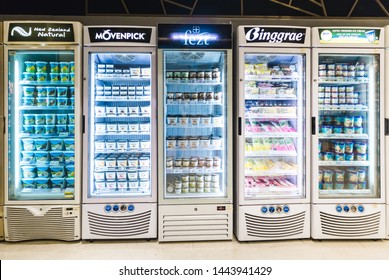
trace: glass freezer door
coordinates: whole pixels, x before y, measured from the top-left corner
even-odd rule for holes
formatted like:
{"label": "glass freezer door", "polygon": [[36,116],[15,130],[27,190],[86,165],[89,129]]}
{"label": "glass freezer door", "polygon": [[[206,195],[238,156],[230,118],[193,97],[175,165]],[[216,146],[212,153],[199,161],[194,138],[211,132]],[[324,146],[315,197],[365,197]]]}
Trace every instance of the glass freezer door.
{"label": "glass freezer door", "polygon": [[227,145],[226,120],[227,102],[226,59],[227,51],[173,51],[167,50],[163,52],[164,86],[164,110],[165,114],[163,142],[165,149],[165,160],[164,165],[165,179],[164,198],[168,199],[193,198],[223,198],[227,197],[226,167]]}
{"label": "glass freezer door", "polygon": [[318,111],[318,173],[319,198],[380,197],[380,191],[380,97],[379,93],[380,63],[378,54],[330,54],[320,53],[318,57],[318,97],[317,101]]}
{"label": "glass freezer door", "polygon": [[259,199],[292,198],[305,198],[305,154],[304,150],[305,144],[305,89],[304,85],[305,79],[305,54],[278,54],[244,53],[244,68],[244,105],[245,111],[243,124],[245,140],[244,151],[244,169],[245,175],[244,182],[245,190],[244,194],[246,200]]}
{"label": "glass freezer door", "polygon": [[8,154],[9,200],[45,200],[74,199],[74,160],[75,156],[74,101],[74,51],[34,50],[9,50],[8,55],[9,62],[8,85]]}
{"label": "glass freezer door", "polygon": [[90,67],[89,80],[89,111],[88,122],[89,126],[88,181],[88,197],[102,198],[107,197],[122,197],[151,196],[151,131],[154,124],[151,120],[151,53],[100,53],[90,53],[89,63]]}

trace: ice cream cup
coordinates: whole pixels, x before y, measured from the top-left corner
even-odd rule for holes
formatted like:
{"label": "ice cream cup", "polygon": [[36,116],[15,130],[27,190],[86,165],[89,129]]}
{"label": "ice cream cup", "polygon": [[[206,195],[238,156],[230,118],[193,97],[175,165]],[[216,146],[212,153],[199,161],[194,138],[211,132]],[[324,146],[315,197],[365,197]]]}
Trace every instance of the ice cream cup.
{"label": "ice cream cup", "polygon": [[23,177],[26,178],[35,178],[36,176],[36,167],[34,166],[22,166]]}
{"label": "ice cream cup", "polygon": [[23,96],[26,97],[34,97],[35,87],[33,86],[23,86]]}
{"label": "ice cream cup", "polygon": [[23,117],[23,124],[26,125],[31,125],[35,124],[35,114],[24,114]]}
{"label": "ice cream cup", "polygon": [[32,151],[24,151],[20,152],[22,153],[22,162],[28,163],[31,164],[35,163],[35,153]]}
{"label": "ice cream cup", "polygon": [[63,152],[65,163],[68,164],[74,164],[75,160],[75,152],[73,151],[65,151]]}
{"label": "ice cream cup", "polygon": [[70,73],[74,73],[75,71],[75,65],[74,61],[70,61],[69,64],[69,69]]}
{"label": "ice cream cup", "polygon": [[73,139],[64,139],[63,141],[65,146],[65,150],[68,151],[74,151],[75,147],[75,140]]}
{"label": "ice cream cup", "polygon": [[23,188],[29,188],[31,189],[36,188],[35,179],[29,178],[23,178],[22,181]]}
{"label": "ice cream cup", "polygon": [[63,149],[63,143],[62,139],[49,139],[50,145],[51,150],[54,151],[62,151]]}
{"label": "ice cream cup", "polygon": [[31,97],[23,97],[22,100],[22,105],[25,106],[34,106],[35,104],[35,98]]}
{"label": "ice cream cup", "polygon": [[50,166],[50,170],[52,175],[52,178],[63,178],[65,175],[65,168],[62,166]]}
{"label": "ice cream cup", "polygon": [[45,135],[55,135],[56,133],[56,126],[54,125],[46,125],[44,126],[45,128]]}
{"label": "ice cream cup", "polygon": [[48,63],[44,61],[37,61],[36,64],[36,72],[39,73],[47,73],[47,67]]}
{"label": "ice cream cup", "polygon": [[37,176],[40,177],[50,177],[49,167],[47,166],[37,166]]}
{"label": "ice cream cup", "polygon": [[57,114],[56,116],[57,124],[67,124],[67,119],[68,115],[66,114]]}
{"label": "ice cream cup", "polygon": [[75,119],[73,118],[75,118],[75,114],[68,114],[68,120],[69,124],[74,124]]}
{"label": "ice cream cup", "polygon": [[39,151],[45,151],[49,150],[49,141],[46,139],[36,139],[35,142],[36,150]]}
{"label": "ice cream cup", "polygon": [[68,92],[68,88],[66,87],[56,87],[57,95],[57,97],[67,97]]}
{"label": "ice cream cup", "polygon": [[56,87],[48,86],[46,87],[47,91],[47,96],[50,97],[56,97],[57,95],[56,91]]}
{"label": "ice cream cup", "polygon": [[29,82],[35,81],[36,77],[36,74],[34,73],[24,72],[23,75],[23,80]]}
{"label": "ice cream cup", "polygon": [[69,73],[69,62],[60,62],[60,72],[63,73]]}
{"label": "ice cream cup", "polygon": [[36,73],[36,78],[37,82],[46,82],[47,80],[47,73]]}
{"label": "ice cream cup", "polygon": [[53,164],[53,162],[56,163],[62,163],[63,161],[63,153],[60,151],[51,151],[49,152],[50,156],[50,159]]}
{"label": "ice cream cup", "polygon": [[66,168],[66,173],[68,178],[74,178],[75,174],[75,170],[74,165],[67,165]]}
{"label": "ice cream cup", "polygon": [[45,125],[35,125],[35,135],[44,135],[45,133]]}
{"label": "ice cream cup", "polygon": [[60,81],[60,77],[59,73],[52,73],[48,74],[50,75],[50,81],[53,83],[58,82]]}
{"label": "ice cream cup", "polygon": [[44,114],[35,114],[35,124],[39,125],[43,125],[46,124],[46,119]]}
{"label": "ice cream cup", "polygon": [[65,179],[66,181],[66,188],[74,188],[75,184],[75,182],[74,178],[69,178],[69,177]]}
{"label": "ice cream cup", "polygon": [[75,81],[75,74],[74,73],[70,73],[69,76],[69,78],[70,82],[74,83]]}
{"label": "ice cream cup", "polygon": [[45,97],[38,97],[36,98],[37,106],[47,106],[47,98]]}
{"label": "ice cream cup", "polygon": [[35,180],[36,184],[36,188],[41,189],[48,189],[49,187],[49,178],[38,178]]}
{"label": "ice cream cup", "polygon": [[51,178],[51,187],[54,188],[58,188],[63,189],[65,186],[65,179],[61,178]]}
{"label": "ice cream cup", "polygon": [[74,87],[69,87],[69,91],[70,97],[74,97],[74,89],[75,91]]}
{"label": "ice cream cup", "polygon": [[69,105],[67,104],[68,102],[68,98],[66,97],[58,97],[57,100],[57,106],[62,107]]}
{"label": "ice cream cup", "polygon": [[54,117],[57,115],[53,114],[45,114],[45,121],[47,125],[54,125],[55,123],[56,118]]}
{"label": "ice cream cup", "polygon": [[25,71],[29,73],[35,73],[36,71],[36,62],[34,61],[27,61],[23,62],[25,63]]}
{"label": "ice cream cup", "polygon": [[30,134],[30,135],[35,134],[35,125],[23,125],[23,133]]}
{"label": "ice cream cup", "polygon": [[56,127],[57,133],[61,134],[62,133],[66,133],[67,131],[67,125],[57,125]]}
{"label": "ice cream cup", "polygon": [[37,93],[37,97],[47,97],[47,87],[43,86],[38,86],[36,87]]}
{"label": "ice cream cup", "polygon": [[69,74],[70,73],[60,73],[60,81],[64,83],[65,83],[70,81]]}
{"label": "ice cream cup", "polygon": [[50,64],[50,72],[53,73],[59,73],[60,71],[60,67],[59,62],[52,62],[48,63]]}

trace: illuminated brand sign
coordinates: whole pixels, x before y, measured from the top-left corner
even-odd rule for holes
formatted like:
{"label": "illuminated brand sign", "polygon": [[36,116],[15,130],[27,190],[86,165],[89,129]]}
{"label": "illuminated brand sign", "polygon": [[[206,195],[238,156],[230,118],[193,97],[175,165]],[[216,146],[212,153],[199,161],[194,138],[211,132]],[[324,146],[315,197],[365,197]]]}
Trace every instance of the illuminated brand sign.
{"label": "illuminated brand sign", "polygon": [[300,28],[275,28],[263,27],[265,28],[259,27],[245,27],[245,37],[247,43],[255,43],[259,42],[264,43],[289,43],[304,44],[306,33],[306,29]]}
{"label": "illuminated brand sign", "polygon": [[33,41],[40,41],[44,42],[48,41],[55,42],[74,42],[74,32],[72,24],[54,23],[10,23],[9,27],[8,40],[13,42],[18,41],[24,42]]}
{"label": "illuminated brand sign", "polygon": [[158,46],[161,48],[222,48],[232,48],[232,29],[230,24],[217,24],[213,25],[197,24],[160,24],[158,27]]}
{"label": "illuminated brand sign", "polygon": [[88,28],[89,32],[90,42],[133,42],[150,43],[150,41],[152,30],[151,28],[127,28],[109,27],[104,28]]}
{"label": "illuminated brand sign", "polygon": [[378,44],[380,36],[380,29],[369,29],[361,28],[339,29],[333,28],[335,29],[319,29],[320,43],[323,44],[333,43],[338,44]]}

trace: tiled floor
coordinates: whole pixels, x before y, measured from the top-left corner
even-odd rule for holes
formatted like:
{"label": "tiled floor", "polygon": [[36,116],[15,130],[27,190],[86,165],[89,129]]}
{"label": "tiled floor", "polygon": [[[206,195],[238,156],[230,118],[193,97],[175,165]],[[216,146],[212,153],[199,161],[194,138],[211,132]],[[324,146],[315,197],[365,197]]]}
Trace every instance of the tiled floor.
{"label": "tiled floor", "polygon": [[122,241],[96,241],[92,242],[86,241],[71,242],[43,241],[34,241],[10,243],[6,242],[0,242],[0,260],[7,260],[63,260],[110,260],[114,259],[133,260],[157,259],[162,260],[197,260],[207,259],[218,260],[242,260],[246,259],[281,260],[389,260],[389,240],[326,240],[322,241],[306,240],[273,241],[259,242],[218,241],[206,242],[185,242],[163,243],[153,240],[149,241],[143,240],[126,240]]}

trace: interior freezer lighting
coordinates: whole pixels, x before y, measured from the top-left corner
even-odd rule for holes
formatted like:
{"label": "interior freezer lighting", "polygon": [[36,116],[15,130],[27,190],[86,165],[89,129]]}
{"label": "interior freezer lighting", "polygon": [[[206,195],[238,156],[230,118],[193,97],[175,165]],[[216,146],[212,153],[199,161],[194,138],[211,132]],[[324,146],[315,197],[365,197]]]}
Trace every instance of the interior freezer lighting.
{"label": "interior freezer lighting", "polygon": [[[20,179],[20,169],[18,165],[21,161],[20,157],[21,151],[21,141],[19,137],[15,137],[17,141],[14,141],[15,149],[14,169],[15,175],[15,188],[19,188],[20,182],[19,177]],[[14,86],[15,93],[14,98],[14,116],[15,120],[13,125],[15,126],[14,129],[14,135],[17,136],[20,131],[20,114],[16,113],[18,108],[17,103],[20,99],[21,101],[21,96],[20,87],[16,86]],[[16,58],[14,63],[15,69],[14,77],[15,77],[14,85],[19,84],[18,77],[21,77],[21,73],[19,67],[19,62]]]}

